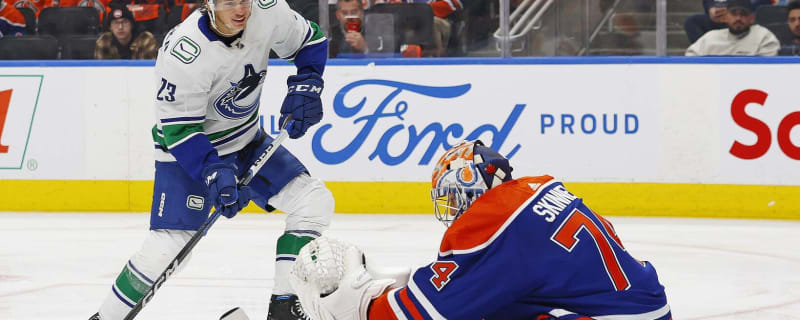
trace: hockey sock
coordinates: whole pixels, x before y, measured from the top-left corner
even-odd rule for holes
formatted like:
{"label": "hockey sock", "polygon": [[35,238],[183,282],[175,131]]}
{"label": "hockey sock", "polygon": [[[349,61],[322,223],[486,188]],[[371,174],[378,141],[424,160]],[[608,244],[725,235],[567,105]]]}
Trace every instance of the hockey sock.
{"label": "hockey sock", "polygon": [[277,295],[292,294],[294,293],[289,283],[288,276],[292,266],[301,248],[305,245],[319,236],[319,233],[311,230],[290,230],[283,234],[277,241],[275,273],[275,283],[272,294]]}
{"label": "hockey sock", "polygon": [[136,268],[130,260],[128,262],[118,276],[112,286],[111,292],[102,305],[100,309],[100,313],[103,318],[113,319],[124,316],[139,301],[152,285],[153,281],[147,277]]}
{"label": "hockey sock", "polygon": [[149,289],[153,282],[143,274],[137,270],[133,264],[129,261],[117,278],[112,288],[116,295],[126,302],[130,304],[131,307],[137,303]]}
{"label": "hockey sock", "polygon": [[[140,250],[133,255],[116,278],[109,293],[101,305],[99,312],[102,319],[116,320],[124,318],[127,314],[144,295],[149,289],[153,282],[163,271],[169,263],[188,241],[195,232],[193,231],[159,229],[150,231],[147,236]],[[191,257],[186,257],[183,262],[174,272],[178,273],[188,262]]]}

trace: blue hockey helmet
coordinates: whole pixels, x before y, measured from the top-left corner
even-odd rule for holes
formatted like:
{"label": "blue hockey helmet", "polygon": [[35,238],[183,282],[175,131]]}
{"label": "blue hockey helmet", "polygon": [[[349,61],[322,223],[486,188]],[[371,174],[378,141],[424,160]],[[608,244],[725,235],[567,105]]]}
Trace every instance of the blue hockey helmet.
{"label": "blue hockey helmet", "polygon": [[494,187],[512,179],[511,173],[513,169],[506,158],[495,151],[487,147],[479,140],[462,142],[454,146],[445,152],[436,164],[432,176],[432,184],[431,195],[434,205],[435,217],[449,227],[453,222],[471,206],[474,201],[488,190]]}

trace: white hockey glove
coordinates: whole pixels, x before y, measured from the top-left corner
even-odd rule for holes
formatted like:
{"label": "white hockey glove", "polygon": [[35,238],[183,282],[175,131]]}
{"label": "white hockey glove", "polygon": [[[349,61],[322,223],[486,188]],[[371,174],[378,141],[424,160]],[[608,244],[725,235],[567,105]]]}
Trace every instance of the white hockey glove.
{"label": "white hockey glove", "polygon": [[311,318],[319,320],[366,320],[368,307],[371,301],[381,295],[396,280],[390,279],[375,279],[365,270],[363,252],[354,246],[337,240],[321,237],[303,247],[300,252],[290,275],[290,283],[297,293],[299,299],[304,310]]}

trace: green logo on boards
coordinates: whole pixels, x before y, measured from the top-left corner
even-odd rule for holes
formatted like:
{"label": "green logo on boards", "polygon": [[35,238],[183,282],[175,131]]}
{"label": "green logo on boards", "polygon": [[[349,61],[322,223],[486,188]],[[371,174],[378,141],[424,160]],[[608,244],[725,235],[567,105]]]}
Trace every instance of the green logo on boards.
{"label": "green logo on boards", "polygon": [[172,48],[171,54],[177,58],[182,62],[186,64],[192,63],[199,55],[201,51],[200,46],[192,40],[184,36],[178,40],[176,44]]}
{"label": "green logo on boards", "polygon": [[277,0],[257,0],[259,8],[265,9],[269,8],[273,6],[277,3]]}

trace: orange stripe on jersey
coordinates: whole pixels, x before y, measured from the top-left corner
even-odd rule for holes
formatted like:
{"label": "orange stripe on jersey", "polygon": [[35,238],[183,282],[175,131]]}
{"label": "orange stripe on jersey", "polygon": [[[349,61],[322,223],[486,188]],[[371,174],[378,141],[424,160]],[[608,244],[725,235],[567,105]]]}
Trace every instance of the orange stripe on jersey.
{"label": "orange stripe on jersey", "polygon": [[373,300],[371,305],[369,309],[368,318],[370,320],[396,320],[398,319],[395,314],[390,305],[388,299],[388,291],[377,298]]}
{"label": "orange stripe on jersey", "polygon": [[409,312],[413,320],[423,320],[425,319],[408,296],[407,287],[400,290],[398,294],[401,302]]}
{"label": "orange stripe on jersey", "polygon": [[490,240],[491,238],[519,208],[525,202],[532,197],[541,186],[550,181],[554,178],[548,175],[535,177],[525,177],[504,183],[489,190],[474,202],[472,206],[458,218],[446,232],[440,246],[440,254],[454,250],[465,250],[474,248]]}

